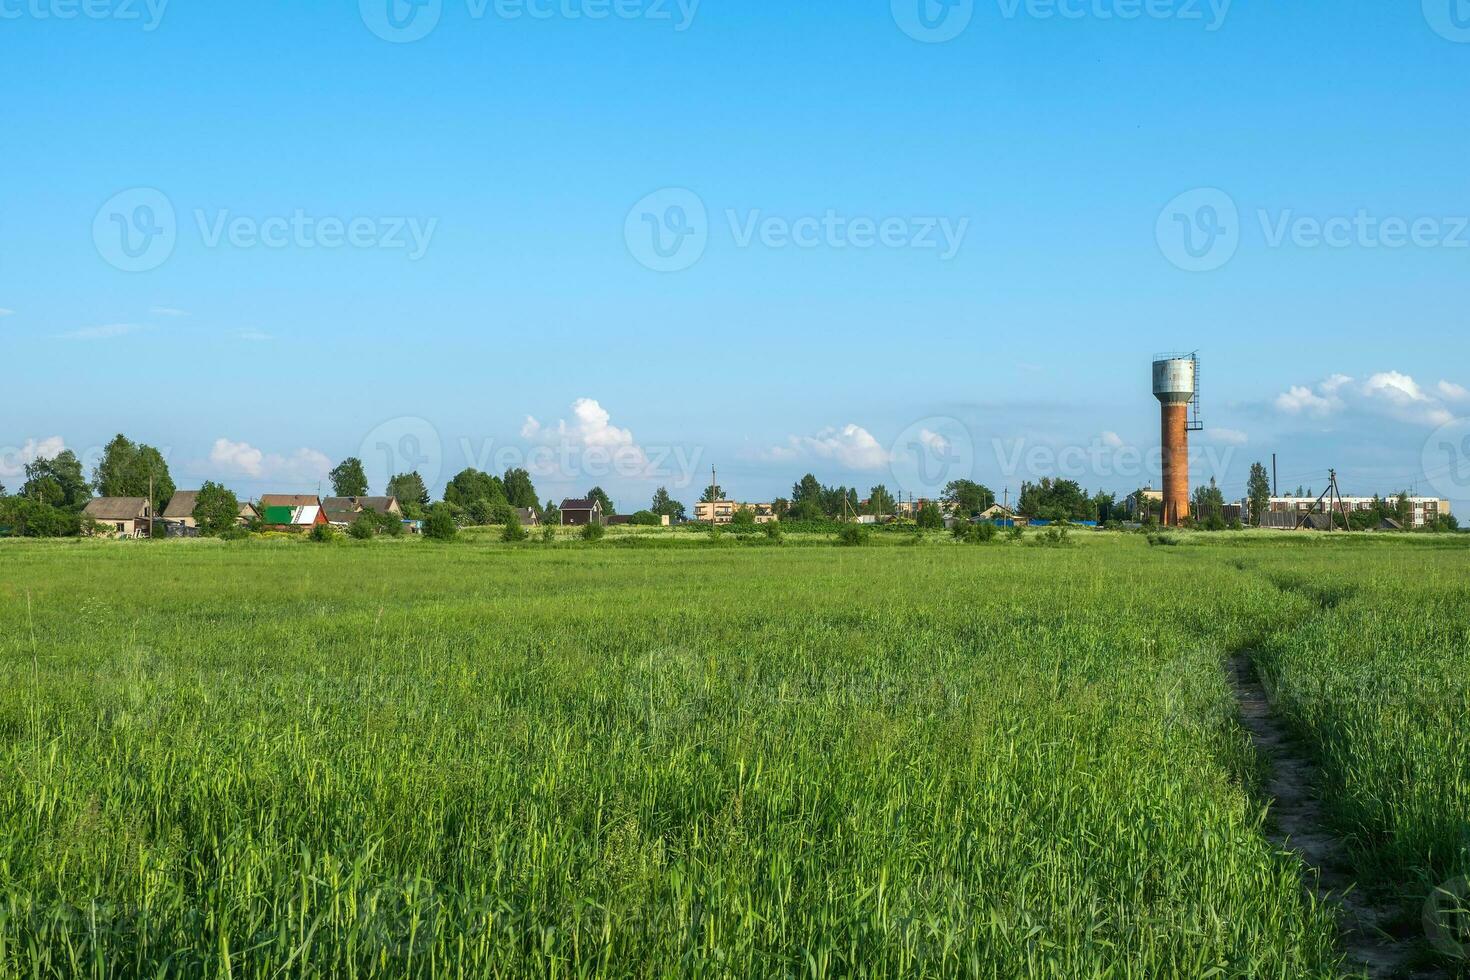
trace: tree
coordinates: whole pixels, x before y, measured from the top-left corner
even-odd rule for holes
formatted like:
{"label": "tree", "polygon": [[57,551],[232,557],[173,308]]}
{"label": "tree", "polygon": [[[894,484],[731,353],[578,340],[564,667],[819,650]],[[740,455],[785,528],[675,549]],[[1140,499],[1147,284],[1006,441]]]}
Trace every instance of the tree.
{"label": "tree", "polygon": [[645,510],[637,512],[629,517],[629,524],[636,526],[640,526],[657,527],[662,526],[662,516],[652,511]]}
{"label": "tree", "polygon": [[1212,477],[1209,486],[1199,486],[1194,493],[1192,503],[1194,521],[1212,530],[1222,530],[1225,526],[1223,511],[1225,503],[1223,494]]}
{"label": "tree", "polygon": [[650,509],[654,514],[668,517],[675,522],[683,521],[686,516],[686,509],[682,503],[671,498],[666,488],[661,486],[654,492]]}
{"label": "tree", "polygon": [[777,498],[772,505],[772,512],[779,522],[786,519],[791,510],[791,502],[785,498]]}
{"label": "tree", "polygon": [[558,506],[552,500],[548,500],[545,505],[541,510],[541,518],[543,525],[548,527],[562,524],[562,516]]}
{"label": "tree", "polygon": [[1271,485],[1267,469],[1261,461],[1252,464],[1248,480],[1247,493],[1250,509],[1249,519],[1252,526],[1261,526],[1265,514],[1270,507]]}
{"label": "tree", "polygon": [[867,513],[874,515],[893,515],[896,509],[895,500],[883,484],[872,487],[868,498]]}
{"label": "tree", "polygon": [[932,501],[925,501],[919,508],[916,518],[918,528],[936,530],[944,528],[944,517],[937,504]]}
{"label": "tree", "polygon": [[612,501],[600,486],[592,488],[588,493],[588,500],[600,502],[603,516],[614,516],[616,512]]}
{"label": "tree", "polygon": [[731,522],[732,527],[750,528],[754,528],[756,524],[756,516],[754,510],[749,507],[742,506],[737,508],[732,515]]}
{"label": "tree", "polygon": [[368,495],[368,481],[362,461],[355,457],[350,457],[337,465],[329,474],[334,490],[334,494],[339,497],[359,497]]}
{"label": "tree", "polygon": [[482,519],[493,505],[510,503],[502,481],[498,477],[470,468],[456,475],[445,487],[444,501],[473,516],[477,523],[487,523]]}
{"label": "tree", "polygon": [[152,492],[150,503],[154,513],[159,512],[176,491],[165,459],[156,448],[143,444],[135,444],[119,433],[105,448],[101,459],[94,470],[94,484],[100,497],[148,497],[151,484]]}
{"label": "tree", "polygon": [[502,540],[507,543],[516,543],[526,540],[528,533],[524,528],[513,510],[509,519],[505,524],[502,534]]}
{"label": "tree", "polygon": [[373,511],[364,511],[358,517],[348,528],[348,535],[357,540],[367,540],[373,538],[377,532],[377,522],[372,515]]}
{"label": "tree", "polygon": [[198,493],[194,515],[197,524],[204,534],[214,536],[220,535],[236,527],[240,511],[240,504],[234,493],[218,483],[206,481]]}
{"label": "tree", "polygon": [[507,502],[514,507],[527,508],[535,508],[538,503],[537,493],[528,471],[522,468],[511,468],[506,471],[502,483]]}
{"label": "tree", "polygon": [[722,501],[727,499],[723,488],[717,485],[713,485],[705,488],[700,498],[700,502],[708,503]]}
{"label": "tree", "polygon": [[1413,520],[1413,508],[1411,500],[1407,492],[1401,491],[1397,497],[1394,505],[1395,513],[1395,518],[1402,527],[1411,528]]}
{"label": "tree", "polygon": [[445,541],[453,540],[459,530],[453,515],[448,505],[441,502],[428,508],[425,520],[423,532],[424,536],[432,540]]}
{"label": "tree", "polygon": [[956,513],[966,516],[984,511],[995,504],[995,495],[988,487],[970,480],[961,479],[950,482],[943,490],[942,500],[953,508]]}
{"label": "tree", "polygon": [[793,508],[809,500],[814,501],[820,506],[820,501],[822,494],[822,487],[813,474],[808,473],[797,483],[793,487],[791,501]]}
{"label": "tree", "polygon": [[85,506],[91,495],[91,486],[83,475],[81,463],[72,450],[64,450],[52,459],[38,459],[25,466],[26,483],[22,487],[20,495],[34,500],[38,500],[62,509],[78,511]]}
{"label": "tree", "polygon": [[1116,516],[1117,504],[1115,494],[1098,490],[1092,498],[1092,506],[1098,521],[1105,522],[1114,520]]}
{"label": "tree", "polygon": [[416,472],[396,475],[389,480],[386,489],[387,495],[397,498],[403,507],[427,508],[430,500],[429,492],[421,476]]}
{"label": "tree", "polygon": [[81,520],[77,512],[55,507],[29,496],[19,495],[0,499],[0,528],[4,528],[8,534],[19,537],[66,537],[79,535],[81,528]]}
{"label": "tree", "polygon": [[1022,484],[1018,505],[1020,512],[1028,516],[1055,522],[1093,520],[1096,516],[1092,500],[1075,481],[1063,479],[1054,480],[1044,477],[1037,483],[1026,482]]}

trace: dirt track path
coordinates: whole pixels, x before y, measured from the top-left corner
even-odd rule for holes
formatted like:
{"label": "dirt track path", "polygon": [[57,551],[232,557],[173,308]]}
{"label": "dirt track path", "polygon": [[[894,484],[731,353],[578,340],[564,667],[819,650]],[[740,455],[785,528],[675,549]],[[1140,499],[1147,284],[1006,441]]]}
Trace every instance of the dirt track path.
{"label": "dirt track path", "polygon": [[1238,654],[1229,661],[1228,674],[1239,708],[1241,721],[1251,735],[1256,751],[1269,767],[1270,775],[1265,788],[1273,800],[1270,813],[1271,838],[1277,845],[1297,853],[1305,866],[1306,885],[1321,901],[1339,910],[1343,945],[1350,963],[1374,978],[1451,978],[1451,973],[1419,966],[1428,950],[1426,941],[1416,933],[1396,937],[1388,932],[1397,910],[1374,903],[1357,889],[1343,841],[1329,830],[1321,802],[1316,793],[1316,767],[1303,755],[1274,714],[1248,654]]}

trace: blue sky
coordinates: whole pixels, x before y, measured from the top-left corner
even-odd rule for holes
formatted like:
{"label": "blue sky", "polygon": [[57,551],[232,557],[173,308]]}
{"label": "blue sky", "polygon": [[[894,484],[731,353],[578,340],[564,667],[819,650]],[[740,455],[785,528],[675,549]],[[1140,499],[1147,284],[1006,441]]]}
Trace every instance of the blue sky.
{"label": "blue sky", "polygon": [[[1470,5],[1460,1],[1253,4],[1182,0],[817,1],[789,6],[683,0],[379,0],[231,5],[122,0],[0,0],[0,76],[7,88],[0,198],[0,329],[9,366],[0,432],[0,470],[62,443],[87,456],[118,430],[164,448],[181,487],[216,477],[244,493],[315,488],[326,464],[363,454],[374,473],[414,463],[439,484],[464,466],[533,459],[544,497],[605,485],[624,509],[642,503],[660,482],[691,501],[714,464],[732,497],[769,500],[809,470],[825,481],[925,493],[939,477],[972,476],[1000,490],[1051,471],[1120,492],[1151,482],[1158,423],[1148,373],[1155,350],[1201,350],[1206,426],[1193,476],[1242,492],[1250,462],[1279,453],[1282,484],[1320,486],[1334,465],[1348,493],[1416,487],[1470,504],[1465,285],[1470,268],[1464,102],[1470,82]],[[938,468],[909,458],[939,447]]]}

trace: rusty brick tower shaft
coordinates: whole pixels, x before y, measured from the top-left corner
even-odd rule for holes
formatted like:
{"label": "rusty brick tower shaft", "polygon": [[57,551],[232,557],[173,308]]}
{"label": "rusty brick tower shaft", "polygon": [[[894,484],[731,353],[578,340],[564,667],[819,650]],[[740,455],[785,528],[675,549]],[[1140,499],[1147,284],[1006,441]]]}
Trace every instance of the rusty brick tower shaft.
{"label": "rusty brick tower shaft", "polygon": [[1193,355],[1163,355],[1153,362],[1153,390],[1161,405],[1162,425],[1163,508],[1162,523],[1167,526],[1180,526],[1188,519],[1190,509],[1189,432],[1200,429],[1197,412],[1198,404],[1198,358]]}

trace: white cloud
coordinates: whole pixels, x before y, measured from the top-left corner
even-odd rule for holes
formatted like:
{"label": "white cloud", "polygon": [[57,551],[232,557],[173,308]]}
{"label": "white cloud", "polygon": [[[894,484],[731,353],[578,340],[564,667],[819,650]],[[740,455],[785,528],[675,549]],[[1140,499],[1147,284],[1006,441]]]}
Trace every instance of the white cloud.
{"label": "white cloud", "polygon": [[15,311],[7,308],[0,308],[0,317],[5,317],[13,315]]}
{"label": "white cloud", "polygon": [[142,325],[119,323],[79,329],[59,335],[62,339],[75,340],[96,340],[109,339],[128,335],[147,329]]}
{"label": "white cloud", "polygon": [[1278,410],[1291,414],[1301,414],[1305,413],[1320,416],[1324,416],[1341,407],[1341,401],[1335,397],[1327,397],[1313,392],[1310,388],[1303,386],[1292,386],[1288,391],[1277,396],[1275,403]]}
{"label": "white cloud", "polygon": [[1444,380],[1438,382],[1437,387],[1440,397],[1448,401],[1461,401],[1470,400],[1470,390],[1460,385]]}
{"label": "white cloud", "polygon": [[950,441],[945,437],[926,428],[921,428],[918,438],[920,443],[938,457],[947,456],[951,447]]}
{"label": "white cloud", "polygon": [[245,442],[234,442],[223,437],[215,441],[210,454],[210,463],[230,475],[266,479],[276,479],[304,482],[319,480],[327,476],[332,468],[332,462],[324,453],[304,447],[287,456],[265,452]]}
{"label": "white cloud", "polygon": [[636,446],[633,435],[630,430],[611,425],[610,414],[595,399],[579,398],[572,405],[572,421],[560,420],[553,426],[544,426],[532,416],[528,415],[520,433],[527,440],[546,443],[562,443],[585,448],[597,447],[610,450]]}
{"label": "white cloud", "polygon": [[183,310],[169,307],[152,307],[149,312],[154,315],[173,317],[189,316],[188,312]]}
{"label": "white cloud", "polygon": [[243,330],[236,335],[238,339],[250,342],[267,342],[275,339],[273,335],[260,330]]}
{"label": "white cloud", "polygon": [[1276,409],[1288,414],[1303,414],[1321,418],[1335,414],[1375,415],[1419,425],[1442,425],[1454,417],[1444,401],[1457,401],[1470,396],[1462,386],[1441,379],[1433,395],[1407,374],[1392,370],[1373,373],[1361,383],[1346,375],[1336,374],[1312,387],[1297,385],[1275,398]]}
{"label": "white cloud", "polygon": [[1124,446],[1124,442],[1117,432],[1110,431],[1104,431],[1101,435],[1101,440],[1104,446],[1111,448],[1120,448]]}
{"label": "white cloud", "polygon": [[25,466],[39,459],[53,459],[66,448],[62,436],[52,436],[38,440],[33,438],[27,439],[23,446],[0,448],[0,476],[11,478],[23,476]]}
{"label": "white cloud", "polygon": [[1228,428],[1208,428],[1204,433],[1207,438],[1213,441],[1235,446],[1242,446],[1247,444],[1249,440],[1248,434],[1242,431]]}
{"label": "white cloud", "polygon": [[1395,371],[1376,373],[1364,383],[1363,390],[1368,397],[1383,397],[1398,405],[1427,401],[1427,397],[1413,378]]}
{"label": "white cloud", "polygon": [[[766,455],[770,459],[784,461],[802,457],[833,461],[850,470],[880,470],[891,462],[891,454],[865,429],[855,424],[849,424],[840,428],[825,428],[813,436],[789,436],[788,446],[772,448]],[[947,443],[942,437],[928,433],[934,439]],[[926,437],[921,433],[921,441]]]}

